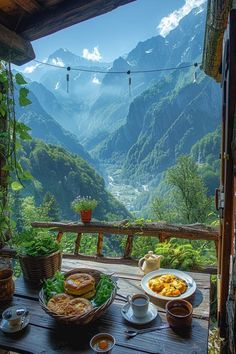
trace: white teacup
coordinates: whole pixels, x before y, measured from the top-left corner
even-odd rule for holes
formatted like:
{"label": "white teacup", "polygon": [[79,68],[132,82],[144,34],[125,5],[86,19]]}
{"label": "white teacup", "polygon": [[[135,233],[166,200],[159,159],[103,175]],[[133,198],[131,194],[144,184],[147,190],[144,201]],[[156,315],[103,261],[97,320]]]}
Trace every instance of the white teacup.
{"label": "white teacup", "polygon": [[140,318],[145,317],[148,311],[149,303],[149,298],[147,295],[143,294],[136,294],[132,296],[128,295],[127,298],[128,301],[132,309],[133,313],[135,317]]}
{"label": "white teacup", "polygon": [[27,315],[28,311],[25,307],[14,306],[5,310],[2,314],[2,318],[6,321],[7,321],[9,327],[13,329],[18,327],[21,326],[22,322],[26,315]]}

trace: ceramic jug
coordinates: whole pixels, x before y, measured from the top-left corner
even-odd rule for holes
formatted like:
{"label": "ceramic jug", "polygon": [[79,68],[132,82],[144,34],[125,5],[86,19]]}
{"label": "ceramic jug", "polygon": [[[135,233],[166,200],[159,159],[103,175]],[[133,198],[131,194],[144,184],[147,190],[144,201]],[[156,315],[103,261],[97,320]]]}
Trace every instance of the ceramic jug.
{"label": "ceramic jug", "polygon": [[163,256],[161,255],[156,255],[151,251],[149,251],[144,257],[140,259],[138,264],[140,269],[146,274],[152,271],[157,270],[160,268],[160,261]]}

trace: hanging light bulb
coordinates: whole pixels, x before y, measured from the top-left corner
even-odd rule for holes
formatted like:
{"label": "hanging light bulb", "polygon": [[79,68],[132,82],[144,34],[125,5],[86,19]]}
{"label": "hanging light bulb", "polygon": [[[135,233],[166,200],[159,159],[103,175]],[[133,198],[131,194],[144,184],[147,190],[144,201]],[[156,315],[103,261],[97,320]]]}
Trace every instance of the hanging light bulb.
{"label": "hanging light bulb", "polygon": [[193,76],[193,83],[196,83],[197,81],[197,72],[196,72],[198,65],[198,63],[194,63],[195,70]]}
{"label": "hanging light bulb", "polygon": [[132,84],[130,73],[131,75],[131,71],[129,69],[127,72],[128,77],[129,76],[128,80],[129,90],[129,97],[131,97],[131,82]]}
{"label": "hanging light bulb", "polygon": [[66,82],[67,80],[67,94],[69,91],[69,81],[70,77],[69,76],[69,72],[71,69],[72,68],[68,66],[67,69]]}

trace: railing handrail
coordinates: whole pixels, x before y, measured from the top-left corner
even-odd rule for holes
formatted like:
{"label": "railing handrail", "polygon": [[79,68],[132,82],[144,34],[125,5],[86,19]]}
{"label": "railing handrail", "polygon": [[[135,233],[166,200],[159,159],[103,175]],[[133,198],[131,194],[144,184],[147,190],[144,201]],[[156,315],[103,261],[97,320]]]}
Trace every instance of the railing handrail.
{"label": "railing handrail", "polygon": [[33,222],[31,225],[36,228],[47,228],[59,232],[86,233],[113,234],[119,234],[137,236],[135,235],[157,237],[161,239],[161,241],[172,237],[196,240],[205,240],[218,241],[220,237],[219,231],[216,229],[206,225],[198,224],[185,225],[161,223],[158,222],[144,223],[140,225],[127,221],[117,221],[109,222],[91,221],[90,223],[74,222]]}

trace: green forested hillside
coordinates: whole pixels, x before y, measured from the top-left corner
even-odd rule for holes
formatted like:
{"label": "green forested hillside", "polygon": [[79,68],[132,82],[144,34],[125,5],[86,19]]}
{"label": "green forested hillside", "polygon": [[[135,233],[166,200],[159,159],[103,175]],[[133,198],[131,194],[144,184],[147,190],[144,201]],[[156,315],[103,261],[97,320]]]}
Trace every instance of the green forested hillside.
{"label": "green forested hillside", "polygon": [[130,215],[123,205],[117,201],[114,197],[105,190],[105,186],[103,178],[97,174],[95,170],[84,160],[78,156],[72,154],[60,147],[46,144],[38,140],[34,140],[24,145],[22,160],[23,164],[34,176],[35,180],[28,185],[26,189],[22,192],[24,196],[33,195],[37,203],[41,203],[45,194],[49,192],[54,195],[60,207],[61,215],[63,219],[73,219],[77,220],[79,217],[74,215],[71,209],[71,203],[74,198],[79,195],[84,196],[91,196],[98,200],[98,205],[94,211],[94,217],[101,220],[110,219],[120,219],[125,218]]}
{"label": "green forested hillside", "polygon": [[190,153],[192,145],[209,132],[215,130],[219,123],[220,115],[220,88],[210,79],[199,73],[197,82],[193,82],[193,71],[189,71],[185,74],[176,72],[153,86],[138,97],[131,104],[126,124],[121,127],[100,149],[100,158],[113,161],[119,157],[123,162],[123,175],[126,179],[131,177],[138,182],[145,183],[156,178],[157,174],[162,172],[175,163],[177,157],[181,155]]}
{"label": "green forested hillside", "polygon": [[200,172],[207,188],[209,195],[213,195],[220,182],[220,159],[221,137],[221,131],[220,126],[214,131],[206,135],[201,139],[193,146],[191,150],[191,154],[196,162],[198,162]]}

